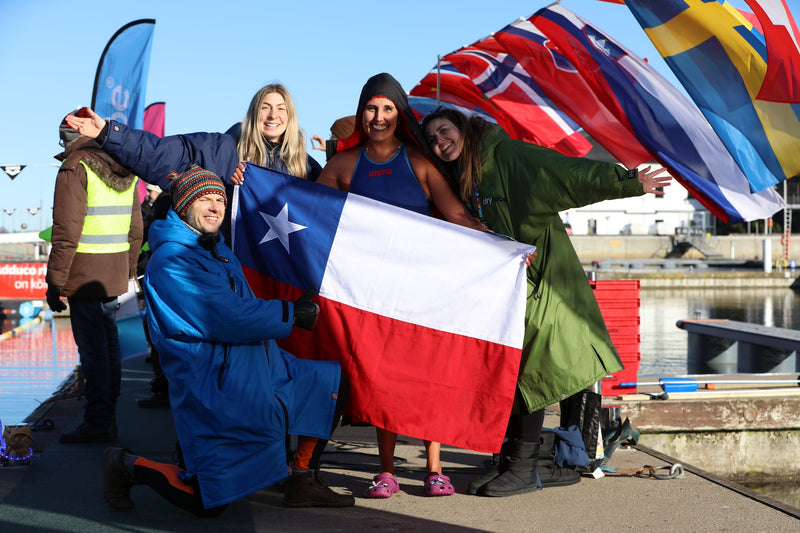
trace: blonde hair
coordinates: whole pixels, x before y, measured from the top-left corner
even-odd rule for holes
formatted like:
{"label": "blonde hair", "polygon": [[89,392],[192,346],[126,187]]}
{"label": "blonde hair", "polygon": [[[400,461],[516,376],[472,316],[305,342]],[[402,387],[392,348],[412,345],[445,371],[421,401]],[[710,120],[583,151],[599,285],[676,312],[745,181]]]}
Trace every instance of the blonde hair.
{"label": "blonde hair", "polygon": [[268,166],[268,157],[258,118],[262,102],[268,94],[276,93],[282,96],[286,105],[287,117],[287,126],[281,141],[280,159],[285,165],[289,174],[303,179],[307,178],[307,158],[305,133],[299,127],[296,109],[290,94],[282,84],[274,83],[262,87],[252,98],[245,118],[242,124],[241,136],[237,145],[237,154],[241,161],[250,161],[260,166]]}

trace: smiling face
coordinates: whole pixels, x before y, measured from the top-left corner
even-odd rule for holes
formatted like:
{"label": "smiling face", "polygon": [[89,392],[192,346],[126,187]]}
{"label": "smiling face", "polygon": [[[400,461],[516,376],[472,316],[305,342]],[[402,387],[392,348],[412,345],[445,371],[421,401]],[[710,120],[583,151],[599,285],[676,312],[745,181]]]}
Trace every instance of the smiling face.
{"label": "smiling face", "polygon": [[273,92],[266,95],[261,103],[258,120],[261,130],[261,135],[271,142],[280,142],[287,127],[288,121],[288,112],[286,102],[281,94]]}
{"label": "smiling face", "polygon": [[185,222],[192,227],[202,233],[217,233],[223,221],[225,212],[225,199],[222,195],[215,193],[211,193],[200,197],[189,206],[184,217]]}
{"label": "smiling face", "polygon": [[425,133],[429,144],[436,155],[444,161],[451,162],[457,159],[463,148],[463,137],[460,130],[448,119],[444,118],[436,118],[427,123]]}
{"label": "smiling face", "polygon": [[383,97],[374,97],[367,102],[364,109],[362,117],[362,125],[364,130],[372,141],[380,141],[387,140],[393,137],[397,126],[399,113],[395,105],[390,99]]}

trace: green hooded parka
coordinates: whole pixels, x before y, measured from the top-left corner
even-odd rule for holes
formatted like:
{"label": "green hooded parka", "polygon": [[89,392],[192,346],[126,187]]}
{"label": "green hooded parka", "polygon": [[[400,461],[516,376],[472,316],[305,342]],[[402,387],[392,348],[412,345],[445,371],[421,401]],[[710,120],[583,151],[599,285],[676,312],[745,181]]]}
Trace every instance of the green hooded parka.
{"label": "green hooded parka", "polygon": [[633,173],[615,164],[565,156],[553,150],[521,141],[511,140],[501,128],[489,127],[481,141],[482,161],[482,178],[478,190],[483,218],[491,230],[537,247],[537,255],[528,271],[526,325],[518,385],[529,413],[544,408],[589,387],[607,375],[624,369],[612,343],[585,273],[558,212],[606,200],[643,195],[643,189]]}

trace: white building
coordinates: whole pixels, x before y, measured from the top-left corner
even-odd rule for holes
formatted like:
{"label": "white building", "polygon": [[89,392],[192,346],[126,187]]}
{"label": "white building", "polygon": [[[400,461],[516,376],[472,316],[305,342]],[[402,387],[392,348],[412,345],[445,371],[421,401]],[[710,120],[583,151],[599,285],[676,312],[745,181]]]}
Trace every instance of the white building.
{"label": "white building", "polygon": [[[713,225],[712,215],[697,201],[691,197],[686,189],[673,179],[671,186],[664,187],[665,195],[661,196],[650,194],[624,199],[604,201],[580,208],[561,212],[561,217],[575,235],[611,235],[622,234],[645,235],[674,235],[677,227],[698,227],[704,229]],[[586,158],[606,161],[617,162],[610,154],[589,138],[595,146]],[[656,163],[652,163],[653,168],[661,167]],[[640,169],[648,166],[643,164]]]}

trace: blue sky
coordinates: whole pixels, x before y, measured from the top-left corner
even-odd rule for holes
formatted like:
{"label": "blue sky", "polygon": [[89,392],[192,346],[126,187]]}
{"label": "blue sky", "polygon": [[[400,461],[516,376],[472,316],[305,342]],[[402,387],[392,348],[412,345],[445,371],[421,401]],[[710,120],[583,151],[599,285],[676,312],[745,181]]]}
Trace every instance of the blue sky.
{"label": "blue sky", "polygon": [[[0,64],[5,80],[0,98],[0,165],[28,165],[13,181],[0,172],[0,226],[18,232],[24,223],[30,232],[51,225],[52,196],[58,162],[52,157],[59,152],[57,129],[60,119],[71,110],[91,103],[92,87],[99,57],[112,34],[130,21],[149,17],[156,20],[145,103],[166,102],[166,135],[199,131],[222,131],[243,118],[252,95],[264,84],[277,81],[287,86],[297,105],[300,123],[309,136],[318,133],[327,138],[333,120],[354,113],[362,84],[379,71],[393,74],[408,92],[435,64],[438,57],[486,36],[520,17],[527,17],[552,2],[525,0],[437,0],[396,2],[350,1],[306,1],[302,2],[143,0],[128,3],[87,0],[0,0]],[[645,58],[672,83],[677,83],[626,7],[596,0],[562,0],[561,5],[588,20],[640,56]],[[311,151],[323,165],[324,153]],[[14,215],[3,214],[2,209],[17,209]],[[743,0],[734,0],[732,5],[746,7]],[[33,216],[27,208],[42,208]]]}

